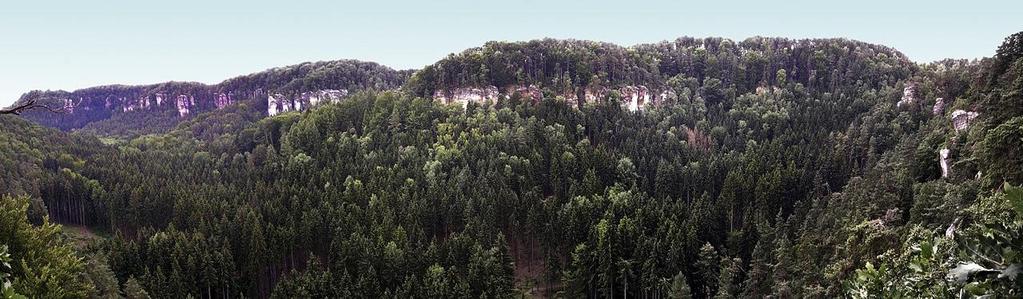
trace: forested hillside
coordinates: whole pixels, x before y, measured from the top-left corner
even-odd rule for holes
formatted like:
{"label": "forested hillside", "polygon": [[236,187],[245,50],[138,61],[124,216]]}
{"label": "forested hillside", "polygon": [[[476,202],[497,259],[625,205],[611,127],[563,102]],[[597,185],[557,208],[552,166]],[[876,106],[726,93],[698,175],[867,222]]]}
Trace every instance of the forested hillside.
{"label": "forested hillside", "polygon": [[[514,85],[535,85],[542,89],[571,98],[590,90],[636,85],[683,94],[683,89],[715,88],[706,94],[714,104],[722,97],[735,97],[765,86],[784,87],[786,83],[801,83],[805,88],[836,92],[860,87],[877,88],[887,85],[892,86],[907,78],[915,66],[902,54],[888,47],[843,39],[816,39],[798,40],[756,37],[740,41],[718,38],[695,39],[686,37],[654,44],[645,44],[629,47],[599,42],[549,39],[524,42],[490,42],[482,47],[469,49],[457,55],[452,55],[416,73],[406,87],[419,96],[429,96],[436,92],[470,86],[493,86],[503,88]],[[781,69],[786,73],[782,78],[777,75]]]}
{"label": "forested hillside", "polygon": [[[333,61],[307,63],[271,69],[262,72],[236,77],[214,85],[189,82],[172,82],[150,85],[133,86],[117,85],[94,87],[69,92],[63,91],[34,91],[24,94],[18,103],[34,100],[51,108],[62,109],[64,113],[55,114],[44,110],[29,111],[23,116],[41,124],[65,130],[81,129],[96,134],[134,137],[143,134],[168,132],[180,122],[203,112],[237,118],[261,118],[278,111],[303,110],[302,105],[308,108],[320,100],[336,100],[348,94],[363,90],[384,90],[398,88],[412,72],[395,70],[375,63],[350,60]],[[229,112],[221,112],[226,108],[234,108]],[[328,92],[332,97],[320,95]]]}
{"label": "forested hillside", "polygon": [[[413,74],[401,88],[385,92],[387,84],[367,85],[340,100],[267,117],[235,104],[181,122],[167,133],[128,137],[94,123],[70,133],[44,128],[13,116],[0,116],[0,190],[4,194],[0,237],[0,278],[9,283],[3,293],[39,297],[299,297],[629,297],[714,298],[1022,296],[1023,206],[1023,60],[1023,32],[1008,37],[993,58],[915,63],[891,48],[842,39],[801,40],[753,38],[739,42],[719,38],[691,39],[629,47],[585,41],[494,42],[450,56]],[[334,77],[282,85],[277,91],[336,88]],[[268,85],[275,77],[255,75],[221,83],[235,90]],[[639,110],[627,103],[631,92],[655,94]],[[456,106],[445,100],[482,91]],[[98,139],[95,132],[122,137]]]}

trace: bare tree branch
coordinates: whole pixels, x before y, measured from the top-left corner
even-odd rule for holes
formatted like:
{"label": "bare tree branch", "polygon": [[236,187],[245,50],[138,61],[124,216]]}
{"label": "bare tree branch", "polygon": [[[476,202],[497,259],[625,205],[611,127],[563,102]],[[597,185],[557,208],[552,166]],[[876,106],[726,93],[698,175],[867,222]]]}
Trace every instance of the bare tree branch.
{"label": "bare tree branch", "polygon": [[64,113],[66,109],[64,108],[56,109],[42,104],[38,104],[35,99],[26,101],[22,104],[18,105],[8,109],[0,109],[0,114],[7,114],[20,115],[22,112],[34,109],[39,108],[45,109],[53,113]]}

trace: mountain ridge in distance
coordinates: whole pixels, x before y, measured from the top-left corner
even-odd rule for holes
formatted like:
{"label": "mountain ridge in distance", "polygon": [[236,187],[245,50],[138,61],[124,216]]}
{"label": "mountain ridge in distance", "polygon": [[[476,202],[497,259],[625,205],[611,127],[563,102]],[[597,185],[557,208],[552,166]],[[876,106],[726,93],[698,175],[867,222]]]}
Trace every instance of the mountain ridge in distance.
{"label": "mountain ridge in distance", "polygon": [[[636,97],[636,110],[650,102],[660,101],[670,96],[666,81],[680,74],[697,80],[699,86],[707,75],[696,64],[718,55],[783,54],[790,61],[780,64],[773,62],[756,64],[757,70],[725,69],[734,72],[759,72],[760,82],[736,86],[736,92],[746,92],[770,83],[777,69],[786,69],[791,80],[811,84],[830,80],[831,74],[810,78],[812,70],[802,71],[797,63],[808,60],[807,52],[826,51],[828,62],[860,50],[891,56],[887,63],[902,65],[901,69],[912,69],[912,64],[906,56],[890,47],[841,38],[799,39],[753,37],[740,41],[714,37],[703,38],[681,37],[674,40],[628,46],[596,41],[567,39],[544,39],[516,42],[493,41],[452,54],[419,70],[395,70],[377,63],[352,60],[310,62],[276,68],[228,79],[216,84],[189,82],[168,82],[144,85],[105,85],[70,91],[31,91],[21,96],[17,103],[34,100],[52,107],[64,107],[68,113],[56,115],[41,111],[27,112],[25,117],[39,123],[64,130],[83,129],[100,134],[132,136],[170,131],[179,122],[200,113],[218,110],[232,104],[244,103],[245,111],[266,116],[293,110],[303,110],[317,104],[321,99],[334,101],[361,90],[379,90],[402,89],[422,97],[430,97],[446,102],[485,101],[519,92],[539,101],[544,92],[563,97],[578,104],[607,98],[614,91],[625,97]],[[834,45],[845,48],[848,53],[835,53]],[[469,74],[484,68],[487,74]],[[559,56],[562,49],[574,54]],[[650,59],[656,59],[660,65],[651,65]],[[487,61],[477,59],[481,54]]]}
{"label": "mountain ridge in distance", "polygon": [[32,91],[22,95],[16,104],[30,100],[53,107],[63,108],[66,113],[56,114],[37,110],[25,112],[25,117],[41,124],[65,130],[84,128],[98,133],[112,135],[134,135],[165,132],[173,128],[180,120],[187,119],[197,114],[224,108],[234,104],[244,104],[252,111],[261,110],[265,113],[269,109],[267,99],[277,94],[290,100],[285,108],[285,99],[280,100],[281,110],[293,110],[303,90],[335,90],[349,92],[373,89],[393,89],[400,85],[411,72],[395,70],[377,63],[352,60],[309,62],[274,68],[228,79],[216,84],[176,81],[143,85],[124,85],[116,84],[92,87],[71,91]]}

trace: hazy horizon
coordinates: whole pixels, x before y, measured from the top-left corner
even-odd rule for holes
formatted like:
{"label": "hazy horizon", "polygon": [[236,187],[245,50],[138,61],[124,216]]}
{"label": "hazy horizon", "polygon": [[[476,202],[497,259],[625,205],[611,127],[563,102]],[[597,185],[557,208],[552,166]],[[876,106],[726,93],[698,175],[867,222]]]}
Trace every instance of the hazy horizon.
{"label": "hazy horizon", "polygon": [[100,85],[123,84],[149,84],[170,81],[192,81],[212,84],[236,76],[303,62],[348,59],[371,61],[397,69],[418,69],[448,55],[491,41],[521,41],[545,38],[597,40],[627,46],[671,40],[682,36],[717,37],[741,40],[754,36],[793,38],[846,38],[893,47],[914,61],[922,63],[948,58],[974,59],[991,56],[1003,37],[1020,29],[1019,24],[1008,24],[1023,8],[1021,3],[1002,4],[997,10],[986,1],[976,1],[967,8],[957,3],[939,1],[920,4],[871,1],[848,7],[804,1],[781,4],[678,3],[663,1],[641,1],[627,7],[609,2],[581,3],[570,1],[551,3],[529,0],[487,4],[461,0],[423,3],[396,1],[345,4],[314,1],[292,4],[256,2],[210,4],[189,0],[172,6],[115,1],[97,4],[67,3],[13,3],[0,16],[0,106],[8,106],[29,90],[73,90]]}

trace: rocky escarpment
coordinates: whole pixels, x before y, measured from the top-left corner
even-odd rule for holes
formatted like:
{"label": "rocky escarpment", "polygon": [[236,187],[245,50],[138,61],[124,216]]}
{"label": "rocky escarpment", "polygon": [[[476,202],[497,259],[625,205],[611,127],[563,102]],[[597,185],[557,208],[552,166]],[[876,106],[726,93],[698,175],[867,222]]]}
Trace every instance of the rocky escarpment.
{"label": "rocky escarpment", "polygon": [[[959,109],[952,112],[949,119],[955,133],[959,134],[969,129],[972,123],[980,114],[976,112]],[[938,151],[939,164],[943,178],[947,178],[953,175],[953,169],[956,162],[954,158],[951,154],[951,150],[947,148],[943,148]],[[939,97],[938,101],[943,101]],[[934,111],[938,111],[936,107]]]}
{"label": "rocky escarpment", "polygon": [[[221,110],[233,105],[241,105],[243,110],[272,115],[287,111],[306,109],[326,101],[337,102],[352,92],[363,90],[383,90],[399,88],[406,80],[412,71],[399,71],[374,63],[349,60],[309,63],[277,68],[234,78],[212,85],[188,82],[171,82],[159,84],[134,86],[114,85],[89,88],[73,91],[33,91],[23,95],[18,102],[31,100],[56,108],[63,108],[64,113],[56,114],[40,110],[25,112],[24,117],[44,125],[65,130],[79,129],[94,124],[102,123],[102,128],[125,128],[137,133],[153,133],[168,130],[178,122],[201,113]],[[120,132],[106,132],[114,135]]]}
{"label": "rocky escarpment", "polygon": [[[464,105],[474,102],[486,102],[512,95],[518,89],[536,89],[551,98],[562,98],[574,105],[611,100],[616,95],[623,106],[634,111],[669,101],[674,97],[672,93],[703,99],[708,106],[724,102],[731,96],[753,93],[763,86],[801,85],[809,93],[841,94],[846,91],[834,90],[845,82],[862,82],[864,87],[876,88],[909,79],[915,65],[904,55],[889,47],[842,39],[812,39],[798,40],[756,37],[740,41],[718,38],[692,38],[684,37],[671,41],[631,46],[623,46],[592,41],[547,39],[522,42],[492,42],[451,55],[416,72],[404,88],[416,96],[431,97],[440,102]],[[906,90],[905,104],[916,104],[916,93],[913,86]],[[860,65],[881,65],[870,73],[861,71]],[[828,61],[844,61],[841,65],[824,63]]]}
{"label": "rocky escarpment", "polygon": [[973,120],[980,114],[973,111],[958,110],[954,110],[951,115],[951,121],[956,133],[958,133],[968,129]]}
{"label": "rocky escarpment", "polygon": [[337,90],[329,89],[327,90],[322,90],[302,92],[296,96],[289,96],[279,93],[272,94],[267,97],[267,114],[271,116],[290,111],[300,111],[311,108],[322,103],[334,103],[338,102],[350,94],[347,89]]}
{"label": "rocky escarpment", "polygon": [[903,89],[903,95],[899,102],[897,102],[897,107],[909,106],[915,104],[917,100],[916,89],[916,84],[910,83]]}
{"label": "rocky escarpment", "polygon": [[[641,110],[648,106],[660,104],[668,100],[673,100],[676,96],[673,90],[663,90],[659,91],[653,90],[643,85],[630,85],[617,88],[582,88],[574,93],[558,93],[557,98],[567,101],[571,106],[578,108],[581,104],[590,103],[599,103],[609,101],[613,98],[617,98],[620,104],[631,111]],[[534,102],[542,100],[544,96],[543,92],[536,85],[511,85],[502,90],[493,85],[484,87],[467,87],[435,91],[432,98],[437,102],[465,107],[470,103],[482,104],[487,103],[493,103],[502,98],[508,98],[515,96]]]}
{"label": "rocky escarpment", "polygon": [[260,95],[259,91],[240,90],[236,91],[223,91],[214,86],[209,86],[197,83],[171,83],[142,86],[103,86],[69,92],[61,91],[30,92],[22,96],[19,101],[35,100],[40,103],[63,110],[62,114],[54,114],[47,111],[32,111],[25,113],[25,117],[45,125],[65,130],[80,128],[94,122],[105,120],[117,116],[124,118],[135,118],[158,117],[166,120],[183,119],[198,113],[221,109],[236,102],[238,98],[250,98]]}

